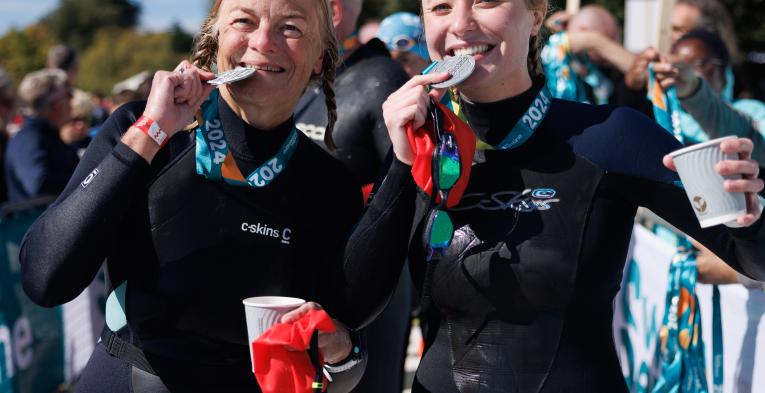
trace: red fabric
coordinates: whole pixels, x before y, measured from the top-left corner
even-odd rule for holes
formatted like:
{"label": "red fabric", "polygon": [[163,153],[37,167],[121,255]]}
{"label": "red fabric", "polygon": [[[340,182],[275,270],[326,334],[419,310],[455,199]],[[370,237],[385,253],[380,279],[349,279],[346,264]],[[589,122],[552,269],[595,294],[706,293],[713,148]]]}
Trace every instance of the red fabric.
{"label": "red fabric", "polygon": [[362,187],[363,203],[366,204],[373,189],[374,183],[370,183],[363,186]]}
{"label": "red fabric", "polygon": [[[316,330],[330,334],[336,330],[334,323],[324,310],[312,310],[296,321],[291,323],[282,323],[274,325],[256,340],[251,343],[255,373],[259,385],[263,393],[313,393],[312,384],[316,375],[316,371],[307,352],[312,334]],[[288,351],[285,346],[295,350]],[[324,381],[325,390],[328,382]],[[324,363],[321,355],[320,362]]]}
{"label": "red fabric", "polygon": [[[476,138],[471,128],[444,105],[437,103],[438,109],[443,113],[444,123],[441,130],[450,132],[456,137],[461,163],[461,175],[449,194],[447,200],[447,207],[452,207],[458,204],[467,186],[471,170],[476,147]],[[432,121],[428,120],[420,129],[415,131],[411,125],[407,126],[407,136],[410,144],[415,154],[411,172],[417,185],[430,196],[433,187],[431,167],[432,157],[436,142]]]}

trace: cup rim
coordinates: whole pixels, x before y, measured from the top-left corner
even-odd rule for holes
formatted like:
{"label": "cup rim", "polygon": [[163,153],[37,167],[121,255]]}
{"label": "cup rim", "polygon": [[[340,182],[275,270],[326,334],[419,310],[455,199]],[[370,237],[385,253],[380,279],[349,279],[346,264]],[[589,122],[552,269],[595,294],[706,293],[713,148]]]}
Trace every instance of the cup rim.
{"label": "cup rim", "polygon": [[291,307],[298,307],[307,302],[304,299],[284,296],[258,296],[254,297],[250,297],[242,300],[242,303],[246,306],[265,308],[271,308],[278,307],[276,308]]}
{"label": "cup rim", "polygon": [[689,146],[673,151],[669,153],[670,157],[674,158],[687,153],[706,148],[712,145],[716,145],[726,140],[737,139],[737,136],[727,136],[719,138]]}

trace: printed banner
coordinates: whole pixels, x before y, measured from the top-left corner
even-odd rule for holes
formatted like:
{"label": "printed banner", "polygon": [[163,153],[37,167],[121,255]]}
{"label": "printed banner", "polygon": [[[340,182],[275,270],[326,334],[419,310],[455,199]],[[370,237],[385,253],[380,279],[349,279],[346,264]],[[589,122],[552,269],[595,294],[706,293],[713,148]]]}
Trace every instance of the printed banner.
{"label": "printed banner", "polygon": [[53,392],[64,380],[64,351],[63,322],[61,308],[43,308],[31,303],[21,288],[19,263],[18,259],[19,245],[26,230],[41,213],[43,209],[39,208],[7,215],[0,222],[0,234],[3,248],[0,256],[0,356],[0,392],[11,393]]}
{"label": "printed banner", "polygon": [[60,307],[44,308],[36,305],[25,294],[21,286],[19,251],[21,241],[28,228],[44,210],[50,200],[21,208],[3,211],[0,221],[0,241],[3,248],[0,254],[0,393],[53,393],[67,381],[71,381],[84,367],[93,350],[97,334],[103,325],[103,314],[98,307],[100,302],[92,298],[90,289],[86,290],[74,300]]}
{"label": "printed banner", "polygon": [[[669,263],[676,251],[672,246],[641,226],[635,226],[621,289],[615,300],[614,335],[620,360],[627,384],[633,393],[649,392],[656,380],[659,365],[657,348],[659,330],[664,309]],[[749,291],[741,285],[720,286],[724,351],[723,356],[724,375],[723,392],[730,393],[765,392],[765,328],[760,328],[762,316],[765,311],[765,292],[758,290]],[[701,310],[707,369],[707,380],[711,387],[712,347],[712,286],[699,284],[697,290]]]}

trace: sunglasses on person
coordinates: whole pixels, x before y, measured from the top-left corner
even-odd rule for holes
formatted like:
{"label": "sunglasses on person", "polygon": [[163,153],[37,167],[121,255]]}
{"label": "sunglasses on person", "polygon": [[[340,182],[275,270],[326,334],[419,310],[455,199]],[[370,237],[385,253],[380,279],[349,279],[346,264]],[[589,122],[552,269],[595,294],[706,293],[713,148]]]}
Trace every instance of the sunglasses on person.
{"label": "sunglasses on person", "polygon": [[434,196],[439,196],[438,204],[432,208],[428,216],[423,234],[427,250],[426,260],[431,261],[434,256],[442,254],[450,245],[454,232],[454,226],[446,207],[449,191],[454,187],[461,174],[461,162],[456,138],[451,132],[440,130],[443,123],[443,115],[432,100],[429,108],[429,112],[437,141],[433,154],[431,164],[431,172]]}

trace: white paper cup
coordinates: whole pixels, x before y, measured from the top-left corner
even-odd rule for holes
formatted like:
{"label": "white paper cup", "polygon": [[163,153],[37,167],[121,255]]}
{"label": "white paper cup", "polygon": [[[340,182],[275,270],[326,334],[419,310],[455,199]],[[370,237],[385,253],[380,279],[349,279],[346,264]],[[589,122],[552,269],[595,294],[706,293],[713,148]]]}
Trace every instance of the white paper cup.
{"label": "white paper cup", "polygon": [[702,228],[723,224],[734,224],[736,219],[746,213],[745,193],[731,193],[724,190],[723,184],[725,180],[736,180],[741,179],[741,175],[731,176],[721,176],[715,169],[716,164],[723,160],[733,160],[738,159],[738,155],[723,154],[718,145],[725,140],[738,139],[734,136],[728,136],[684,148],[670,153],[673,160],[690,202]]}
{"label": "white paper cup", "polygon": [[254,364],[252,364],[252,342],[259,338],[261,335],[275,324],[278,323],[283,315],[299,307],[306,302],[305,300],[291,297],[273,296],[250,297],[242,301],[244,305],[248,335],[248,346],[250,353],[251,366],[254,374]]}

